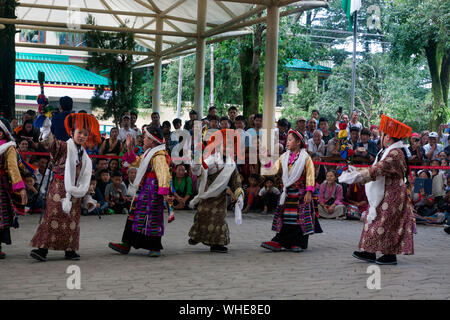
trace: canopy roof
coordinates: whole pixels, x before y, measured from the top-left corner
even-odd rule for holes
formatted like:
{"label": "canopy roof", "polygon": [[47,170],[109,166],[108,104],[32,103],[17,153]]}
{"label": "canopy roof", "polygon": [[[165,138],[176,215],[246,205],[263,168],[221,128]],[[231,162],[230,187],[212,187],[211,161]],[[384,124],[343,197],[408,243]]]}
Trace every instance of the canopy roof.
{"label": "canopy roof", "polygon": [[[238,35],[229,31],[242,30],[255,23],[264,21],[264,15],[259,19],[248,20],[263,11],[269,6],[280,6],[295,5],[281,15],[285,15],[317,7],[323,7],[328,5],[328,1],[260,0],[94,0],[21,0],[17,12],[17,27],[24,29],[36,29],[66,32],[86,32],[93,29],[107,31],[125,31],[135,33],[137,43],[149,49],[149,53],[143,54],[147,56],[157,55],[162,56],[168,56],[193,48],[197,37],[207,38],[216,37],[230,37]],[[86,19],[90,13],[95,18],[96,26],[86,26]],[[45,45],[34,45],[40,47],[45,47]],[[127,28],[120,28],[125,24]]]}

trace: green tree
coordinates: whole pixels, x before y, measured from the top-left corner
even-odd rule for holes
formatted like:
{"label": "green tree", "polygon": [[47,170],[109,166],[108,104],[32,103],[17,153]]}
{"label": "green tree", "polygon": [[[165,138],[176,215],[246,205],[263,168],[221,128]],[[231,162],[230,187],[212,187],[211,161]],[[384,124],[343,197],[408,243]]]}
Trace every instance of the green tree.
{"label": "green tree", "polygon": [[[142,84],[142,76],[140,72],[133,72],[132,66],[133,60],[133,55],[129,54],[116,54],[108,53],[90,52],[90,56],[87,63],[87,69],[98,71],[107,71],[109,80],[108,88],[108,92],[104,86],[97,86],[93,97],[91,103],[93,109],[99,109],[103,110],[102,118],[106,119],[113,117],[116,125],[120,124],[121,115],[126,111],[137,110],[138,102],[138,97]],[[90,47],[106,49],[135,50],[134,34],[130,33],[110,33],[95,31],[91,31],[86,34],[86,45]],[[95,25],[95,21],[92,16],[88,16],[86,23]]]}
{"label": "green tree", "polygon": [[[0,29],[0,72],[1,76],[0,81],[0,110],[4,115],[5,118],[10,119],[15,116],[15,65],[16,61],[15,40],[15,34],[16,32],[15,25],[11,24],[12,25],[5,25],[5,27]],[[15,9],[18,4],[15,0],[0,0],[0,17],[12,19],[16,19],[15,13]]]}
{"label": "green tree", "polygon": [[409,61],[413,58],[418,59],[422,56],[426,57],[431,78],[433,101],[432,115],[430,123],[431,130],[437,131],[439,124],[444,123],[449,116],[448,105],[450,61],[450,41],[449,37],[450,17],[450,1],[432,0],[387,0],[388,8],[386,18],[390,35],[391,51],[392,58],[401,58],[405,63]]}

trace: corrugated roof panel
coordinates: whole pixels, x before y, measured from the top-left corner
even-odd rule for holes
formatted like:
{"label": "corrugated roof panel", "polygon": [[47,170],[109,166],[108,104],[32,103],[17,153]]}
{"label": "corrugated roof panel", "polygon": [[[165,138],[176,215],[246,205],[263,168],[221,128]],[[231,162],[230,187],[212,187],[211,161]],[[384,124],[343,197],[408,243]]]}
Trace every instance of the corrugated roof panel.
{"label": "corrugated roof panel", "polygon": [[[61,83],[68,83],[84,85],[108,85],[108,78],[101,76],[77,66],[57,64],[45,63],[26,62],[18,61],[16,64],[16,80],[25,81],[38,81],[38,71],[43,71],[45,74],[45,78],[46,82]],[[22,59],[46,60],[61,61],[68,61],[68,56],[41,55],[21,53],[17,53],[15,57]]]}

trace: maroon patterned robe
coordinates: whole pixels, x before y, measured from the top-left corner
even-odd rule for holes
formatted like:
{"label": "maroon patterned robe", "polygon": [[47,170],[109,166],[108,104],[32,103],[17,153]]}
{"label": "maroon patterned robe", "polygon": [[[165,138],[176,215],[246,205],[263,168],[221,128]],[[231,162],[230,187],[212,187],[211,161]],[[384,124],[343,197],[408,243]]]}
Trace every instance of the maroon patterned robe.
{"label": "maroon patterned robe", "polygon": [[[65,164],[67,153],[67,144],[63,141],[53,139],[50,145],[51,160],[54,164],[53,171],[55,175],[49,186],[46,200],[45,211],[43,218],[33,238],[30,243],[30,246],[36,248],[44,248],[52,250],[77,251],[79,248],[79,241],[80,229],[79,225],[81,212],[81,199],[72,198],[72,207],[69,215],[62,211],[62,200],[66,195],[64,180],[60,178],[64,176]],[[77,166],[76,175],[78,177],[81,166],[81,163]]]}
{"label": "maroon patterned robe", "polygon": [[368,169],[368,174],[373,182],[378,176],[385,176],[385,191],[384,198],[376,209],[377,215],[370,225],[367,222],[367,215],[364,222],[364,226],[359,244],[360,250],[373,253],[380,252],[383,254],[404,254],[409,255],[414,254],[413,237],[413,217],[407,193],[407,187],[404,182],[404,174],[406,170],[406,164],[403,152],[399,149],[392,149],[385,159],[380,161]]}

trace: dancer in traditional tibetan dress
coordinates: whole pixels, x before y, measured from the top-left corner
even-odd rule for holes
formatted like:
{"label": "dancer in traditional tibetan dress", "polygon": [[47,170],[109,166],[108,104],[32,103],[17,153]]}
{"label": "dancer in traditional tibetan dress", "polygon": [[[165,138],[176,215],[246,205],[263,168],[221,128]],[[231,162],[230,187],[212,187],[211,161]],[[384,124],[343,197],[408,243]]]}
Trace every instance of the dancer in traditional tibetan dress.
{"label": "dancer in traditional tibetan dress", "polygon": [[275,236],[271,241],[264,242],[260,245],[267,249],[277,252],[283,249],[295,252],[300,252],[307,248],[308,244],[309,235],[322,232],[314,207],[312,200],[312,194],[314,190],[315,182],[315,170],[313,162],[308,154],[303,135],[297,131],[291,129],[289,131],[286,145],[288,150],[272,165],[271,162],[262,169],[262,175],[281,175],[283,191],[280,197],[279,203],[273,221],[272,230],[277,232]]}
{"label": "dancer in traditional tibetan dress", "polygon": [[0,118],[0,259],[5,259],[6,255],[2,250],[2,243],[9,245],[11,244],[10,227],[17,227],[17,211],[11,197],[13,193],[20,194],[22,203],[24,206],[27,202],[27,196],[24,183],[20,174],[17,161],[18,157],[17,156],[16,145],[11,134],[11,127],[8,121],[4,118]]}
{"label": "dancer in traditional tibetan dress", "polygon": [[132,199],[132,206],[128,217],[126,223],[121,243],[109,243],[110,248],[122,254],[128,254],[132,246],[136,249],[142,248],[150,251],[149,255],[152,257],[159,257],[163,248],[161,239],[164,234],[164,203],[169,204],[172,202],[169,196],[171,177],[169,166],[171,161],[165,149],[165,143],[162,132],[159,128],[147,127],[143,129],[145,153],[138,157],[134,153],[132,144],[133,138],[129,134],[126,139],[127,153],[123,156],[122,161],[127,162],[130,166],[138,167],[137,174],[134,182],[130,184],[128,194]]}
{"label": "dancer in traditional tibetan dress", "polygon": [[[365,218],[364,225],[359,245],[360,251],[354,251],[353,256],[358,259],[373,263],[393,265],[397,264],[396,254],[414,255],[413,236],[415,229],[412,210],[409,202],[405,180],[409,171],[406,153],[402,139],[410,136],[412,129],[398,121],[382,115],[380,129],[383,134],[382,140],[383,148],[378,154],[374,164],[370,167],[358,171],[352,167],[341,176],[340,181],[352,181],[364,183],[369,204],[369,212]],[[376,259],[376,252],[382,252],[382,256]]]}
{"label": "dancer in traditional tibetan dress", "polygon": [[[211,252],[225,253],[229,251],[226,246],[230,243],[229,229],[226,221],[227,205],[227,194],[231,197],[231,202],[235,203],[235,221],[238,225],[242,223],[242,218],[241,211],[243,207],[243,198],[244,194],[236,164],[233,159],[234,155],[230,147],[227,152],[227,145],[232,146],[232,143],[227,143],[227,133],[234,130],[224,129],[213,134],[210,139],[206,148],[210,153],[215,141],[221,140],[214,149],[210,155],[206,155],[202,165],[192,165],[192,172],[200,178],[198,195],[192,199],[189,205],[192,209],[198,204],[197,210],[194,217],[194,223],[189,232],[189,244],[195,245],[201,242],[205,245],[210,247]],[[222,139],[214,140],[221,135]]]}
{"label": "dancer in traditional tibetan dress", "polygon": [[92,173],[92,162],[86,151],[85,146],[91,146],[100,144],[101,140],[98,121],[93,115],[82,113],[75,113],[67,116],[64,121],[64,125],[68,134],[71,138],[65,142],[57,139],[50,131],[51,122],[48,118],[41,129],[43,144],[48,147],[53,165],[54,177],[49,186],[43,218],[35,234],[30,243],[31,247],[38,248],[31,251],[30,256],[38,261],[47,261],[48,250],[65,251],[65,258],[69,260],[79,260],[80,256],[75,252],[79,250],[81,203],[83,198],[89,190]]}

